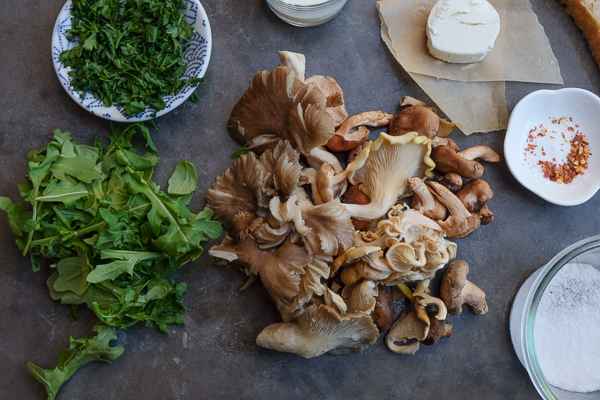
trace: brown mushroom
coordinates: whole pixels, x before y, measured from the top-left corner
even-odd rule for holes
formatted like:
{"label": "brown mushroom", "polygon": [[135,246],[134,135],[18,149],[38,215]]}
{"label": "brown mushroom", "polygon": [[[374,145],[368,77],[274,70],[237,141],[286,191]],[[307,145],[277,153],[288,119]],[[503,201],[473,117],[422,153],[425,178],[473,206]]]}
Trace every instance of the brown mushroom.
{"label": "brown mushroom", "polygon": [[479,145],[480,146],[475,146],[464,150],[458,153],[458,155],[464,158],[469,160],[473,160],[479,158],[487,162],[500,162],[500,157],[494,150],[487,146]]}
{"label": "brown mushroom", "polygon": [[442,138],[438,136],[439,137],[435,137],[432,141],[432,148],[434,148],[440,146],[445,146],[450,148],[456,151],[457,152],[459,152],[459,149],[455,142],[451,139],[447,138]]}
{"label": "brown mushroom", "polygon": [[440,338],[445,337],[451,337],[452,333],[452,323],[447,323],[443,320],[439,320],[434,317],[434,313],[428,313],[431,322],[430,326],[429,331],[426,338],[420,342],[424,345],[431,346],[438,342]]}
{"label": "brown mushroom", "polygon": [[436,113],[427,107],[415,105],[404,109],[391,120],[389,130],[389,134],[393,136],[399,136],[409,132],[417,132],[421,136],[427,137],[430,140],[436,137],[440,124],[440,120]]}
{"label": "brown mushroom", "polygon": [[[440,184],[445,187],[449,190],[454,193],[458,192],[462,186],[462,177],[455,173],[449,173],[444,176],[440,175],[434,177],[432,180]],[[460,178],[460,181],[455,179],[455,177]],[[451,179],[447,178],[450,177]]]}
{"label": "brown mushroom", "polygon": [[478,204],[479,208],[476,207],[474,211],[480,216],[481,225],[486,225],[492,222],[494,218],[494,213],[490,210],[486,204],[480,205]]}
{"label": "brown mushroom", "polygon": [[483,173],[484,169],[482,165],[478,162],[466,159],[458,154],[456,151],[446,146],[439,146],[432,149],[431,158],[436,163],[436,169],[444,173],[455,172],[467,179],[478,179]]}
{"label": "brown mushroom", "polygon": [[423,215],[436,221],[445,219],[447,212],[446,207],[438,200],[433,196],[425,184],[420,178],[415,177],[408,180],[409,185],[415,194],[412,201],[411,206],[414,209],[423,211]]}
{"label": "brown mushroom", "polygon": [[378,127],[388,125],[393,117],[393,115],[379,111],[370,111],[354,115],[346,119],[339,127],[335,134],[328,142],[326,146],[332,151],[337,152],[342,152],[350,150],[364,143],[368,139],[370,132],[364,126]]}
{"label": "brown mushroom", "polygon": [[493,197],[493,192],[488,183],[480,179],[470,180],[461,190],[459,190],[456,194],[468,211],[473,212],[478,202],[479,203],[484,204]]}
{"label": "brown mushroom", "polygon": [[350,150],[346,158],[346,163],[347,165],[353,162],[359,154],[364,148],[366,144],[367,143],[363,143],[361,144],[355,148]]}
{"label": "brown mushroom", "polygon": [[[408,96],[404,96],[401,100],[399,104],[401,106],[419,106],[424,107],[432,111],[437,117],[437,109],[431,106],[426,103]],[[439,128],[437,131],[437,136],[442,138],[450,134],[454,128],[455,124],[444,119],[438,117],[439,121]]]}
{"label": "brown mushroom", "polygon": [[445,273],[442,279],[440,290],[442,300],[446,304],[448,312],[452,315],[460,315],[462,312],[462,305],[467,304],[475,315],[482,315],[488,313],[488,306],[485,300],[485,292],[466,279],[469,271],[469,265],[463,260],[455,260],[449,264]]}
{"label": "brown mushroom", "polygon": [[392,298],[389,292],[383,288],[379,288],[379,294],[375,297],[376,303],[374,314],[372,314],[375,325],[379,328],[379,332],[382,333],[386,332],[390,327],[393,322],[394,318],[394,306]]}
{"label": "brown mushroom", "polygon": [[457,196],[443,186],[436,182],[429,182],[428,185],[433,189],[433,193],[448,209],[451,215],[446,221],[437,221],[438,225],[444,229],[448,237],[457,239],[467,237],[480,227],[480,216],[475,213],[470,213],[465,207]]}
{"label": "brown mushroom", "polygon": [[[359,185],[350,185],[341,199],[342,203],[351,204],[369,204],[371,200],[365,193],[360,190]],[[357,230],[364,230],[370,225],[372,221],[370,220],[352,217],[351,219],[354,225]]]}
{"label": "brown mushroom", "polygon": [[[389,350],[396,353],[405,354],[413,354],[419,349],[419,341],[426,339],[430,326],[418,318],[415,311],[411,311],[410,313],[406,314],[403,313],[390,329],[386,337],[386,344]],[[414,343],[406,344],[413,339],[417,339]],[[400,343],[405,345],[399,345],[395,343]]]}

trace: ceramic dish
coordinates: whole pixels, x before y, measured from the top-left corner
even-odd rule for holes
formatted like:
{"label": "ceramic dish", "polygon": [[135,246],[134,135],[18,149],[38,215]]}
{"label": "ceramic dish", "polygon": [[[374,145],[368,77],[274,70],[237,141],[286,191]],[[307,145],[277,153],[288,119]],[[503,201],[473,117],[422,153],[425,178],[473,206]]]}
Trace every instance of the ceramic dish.
{"label": "ceramic dish", "polygon": [[[571,88],[556,90],[542,90],[534,92],[523,98],[515,107],[510,117],[504,144],[505,159],[512,174],[523,186],[547,201],[558,205],[572,206],[584,203],[594,195],[600,187],[600,134],[596,131],[600,123],[600,98],[591,92],[581,89]],[[543,177],[540,166],[525,160],[524,153],[530,131],[537,126],[544,124],[550,128],[550,120],[562,117],[572,118],[572,123],[578,125],[577,129],[584,134],[591,150],[588,162],[588,168],[583,175],[576,176],[570,184],[559,184]]]}
{"label": "ceramic dish", "polygon": [[302,27],[308,27],[320,25],[332,19],[339,13],[346,3],[346,0],[267,0],[268,5],[272,9],[274,13],[284,21],[292,25]]}
{"label": "ceramic dish", "polygon": [[[590,265],[600,270],[600,236],[594,236],[578,242],[565,249],[557,255],[545,266],[537,270],[523,283],[514,300],[510,315],[510,332],[512,341],[516,354],[528,373],[537,391],[544,400],[600,400],[600,391],[581,393],[563,390],[551,385],[548,381],[540,365],[536,350],[535,329],[536,314],[542,298],[547,287],[558,272],[566,265],[570,263],[582,263]],[[570,364],[564,367],[577,370],[580,366]],[[576,339],[584,342],[585,338],[580,337]]]}
{"label": "ceramic dish", "polygon": [[[52,39],[52,57],[55,70],[63,87],[72,98],[82,107],[100,117],[114,121],[120,121],[135,122],[148,120],[165,114],[180,105],[196,90],[187,84],[177,95],[162,96],[167,107],[153,115],[155,110],[148,108],[143,112],[129,117],[121,107],[104,107],[103,102],[94,98],[90,93],[77,92],[70,84],[69,70],[59,60],[59,55],[64,51],[78,45],[78,42],[70,42],[65,35],[65,31],[71,27],[71,13],[72,1],[68,0],[62,8],[55,23]],[[211,52],[211,31],[208,19],[204,9],[198,0],[186,0],[187,6],[185,13],[185,18],[194,29],[194,33],[188,48],[183,54],[184,62],[189,66],[183,78],[203,78],[207,68]]]}

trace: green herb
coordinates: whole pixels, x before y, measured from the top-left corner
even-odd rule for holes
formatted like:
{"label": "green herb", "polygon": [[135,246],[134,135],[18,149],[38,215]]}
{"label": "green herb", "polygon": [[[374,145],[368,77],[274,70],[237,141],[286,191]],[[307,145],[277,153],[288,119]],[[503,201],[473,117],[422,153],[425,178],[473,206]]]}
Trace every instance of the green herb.
{"label": "green herb", "polygon": [[[96,330],[99,334],[91,339],[71,340],[71,351],[63,351],[55,370],[47,371],[30,364],[30,372],[47,387],[49,399],[53,399],[61,385],[80,367],[103,356],[114,359],[124,350],[108,347],[108,341],[116,339],[115,328],[124,329],[143,320],[147,326],[154,324],[161,330],[168,333],[168,325],[185,323],[180,314],[186,309],[180,300],[188,285],[169,280],[169,276],[184,264],[199,257],[202,251],[201,242],[221,235],[221,226],[211,219],[213,212],[206,208],[197,215],[187,207],[196,188],[197,172],[191,163],[183,161],[177,164],[166,193],[151,180],[153,169],[159,159],[148,129],[140,124],[126,126],[112,125],[111,144],[106,149],[97,139],[93,147],[72,141],[70,133],[55,131],[54,140],[46,148],[30,152],[28,156],[28,183],[18,187],[25,202],[15,204],[10,198],[0,197],[0,209],[7,211],[9,227],[18,238],[16,242],[24,254],[30,254],[34,271],[40,270],[40,258],[50,259],[55,270],[47,282],[51,297],[72,306],[69,320],[77,319],[77,305],[86,304],[102,322]],[[147,153],[137,155],[131,143],[134,134],[139,131],[145,138]]]}
{"label": "green herb", "polygon": [[38,381],[44,385],[47,391],[49,400],[55,399],[58,391],[64,382],[65,382],[81,367],[93,361],[109,362],[117,358],[123,353],[124,349],[120,347],[110,347],[109,341],[118,339],[114,329],[101,324],[94,327],[94,331],[99,333],[91,339],[84,338],[76,340],[72,338],[70,340],[70,348],[62,351],[55,369],[51,370],[45,370],[31,363],[28,363],[28,368],[30,372]]}
{"label": "green herb", "polygon": [[238,159],[243,155],[249,153],[250,153],[254,154],[257,159],[258,157],[258,155],[251,149],[245,147],[241,147],[235,151],[231,156],[232,159]]}
{"label": "green herb", "polygon": [[78,39],[79,45],[61,53],[58,59],[70,68],[71,84],[77,91],[91,92],[96,99],[102,100],[106,108],[113,105],[122,106],[130,116],[144,111],[147,106],[157,111],[166,108],[161,96],[177,93],[187,84],[193,87],[205,80],[196,78],[181,80],[187,69],[187,65],[183,63],[183,53],[192,37],[193,30],[179,10],[187,8],[185,0],[73,0],[72,14],[72,27],[66,31],[68,40]]}

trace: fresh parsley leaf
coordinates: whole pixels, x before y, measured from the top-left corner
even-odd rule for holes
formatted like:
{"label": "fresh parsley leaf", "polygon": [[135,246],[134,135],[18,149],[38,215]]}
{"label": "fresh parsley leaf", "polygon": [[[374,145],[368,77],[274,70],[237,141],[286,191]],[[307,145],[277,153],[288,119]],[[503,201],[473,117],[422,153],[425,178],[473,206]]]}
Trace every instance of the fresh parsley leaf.
{"label": "fresh parsley leaf", "polygon": [[179,93],[186,85],[197,86],[204,79],[181,79],[187,70],[187,65],[183,63],[183,53],[193,35],[193,29],[186,20],[182,11],[186,9],[186,0],[157,1],[153,0],[73,0],[71,28],[66,31],[68,40],[79,40],[80,45],[60,53],[59,60],[70,69],[71,84],[79,91],[90,92],[106,106],[116,105],[122,107],[128,115],[136,115],[149,107],[156,112],[166,108],[162,96]]}

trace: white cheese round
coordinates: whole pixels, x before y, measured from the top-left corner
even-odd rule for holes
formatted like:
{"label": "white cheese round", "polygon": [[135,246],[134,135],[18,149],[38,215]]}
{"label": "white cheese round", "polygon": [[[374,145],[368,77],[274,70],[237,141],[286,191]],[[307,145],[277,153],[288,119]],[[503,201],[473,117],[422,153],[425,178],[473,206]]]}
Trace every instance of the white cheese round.
{"label": "white cheese round", "polygon": [[470,63],[480,61],[485,58],[493,46],[500,29],[500,21],[498,13],[487,0],[439,0],[432,9],[429,15],[426,32],[428,39],[428,48],[431,55],[441,60],[453,63]]}

